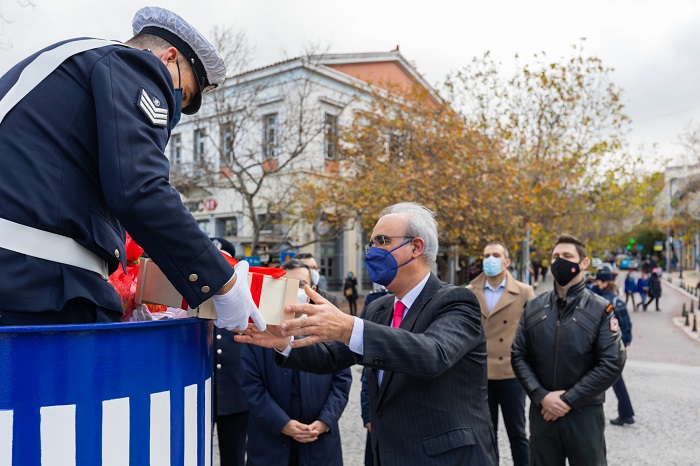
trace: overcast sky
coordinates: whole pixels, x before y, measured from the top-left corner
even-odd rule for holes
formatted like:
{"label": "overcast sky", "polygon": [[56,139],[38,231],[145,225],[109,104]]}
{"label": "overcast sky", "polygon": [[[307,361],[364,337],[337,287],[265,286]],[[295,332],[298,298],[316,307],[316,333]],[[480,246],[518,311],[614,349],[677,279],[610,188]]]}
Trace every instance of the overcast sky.
{"label": "overcast sky", "polygon": [[177,12],[206,35],[216,25],[232,26],[245,31],[255,47],[255,66],[268,64],[287,56],[298,55],[308,43],[320,44],[332,53],[389,51],[399,44],[401,53],[412,62],[431,84],[442,82],[448,72],[466,65],[474,57],[490,51],[497,60],[512,66],[514,54],[518,53],[523,61],[537,51],[545,51],[550,58],[568,56],[571,45],[586,37],[585,51],[602,59],[605,65],[614,68],[613,81],[624,90],[624,101],[634,124],[628,138],[631,151],[643,144],[647,153],[673,158],[682,150],[674,141],[690,119],[700,124],[700,0],[628,0],[548,1],[372,0],[337,1],[329,0],[182,0],[177,1],[91,0],[33,0],[34,8],[21,8],[16,0],[0,0],[0,12],[13,23],[3,25],[0,34],[0,75],[27,55],[42,47],[65,38],[87,36],[124,40],[131,36],[131,21],[135,12],[144,5],[163,6]]}

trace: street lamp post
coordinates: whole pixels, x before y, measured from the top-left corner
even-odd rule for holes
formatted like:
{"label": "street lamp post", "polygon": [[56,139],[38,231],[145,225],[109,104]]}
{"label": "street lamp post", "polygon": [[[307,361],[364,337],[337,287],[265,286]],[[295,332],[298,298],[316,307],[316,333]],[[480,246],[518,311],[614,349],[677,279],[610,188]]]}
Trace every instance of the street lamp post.
{"label": "street lamp post", "polygon": [[[669,225],[668,229],[668,233],[666,249],[666,263],[669,283],[672,281],[671,276],[671,268],[670,251],[673,244],[673,240],[671,234],[671,226]],[[672,205],[672,200],[673,196],[672,191],[673,182],[676,178],[670,178],[669,181],[669,216],[672,220],[673,215],[672,214],[673,210]]]}

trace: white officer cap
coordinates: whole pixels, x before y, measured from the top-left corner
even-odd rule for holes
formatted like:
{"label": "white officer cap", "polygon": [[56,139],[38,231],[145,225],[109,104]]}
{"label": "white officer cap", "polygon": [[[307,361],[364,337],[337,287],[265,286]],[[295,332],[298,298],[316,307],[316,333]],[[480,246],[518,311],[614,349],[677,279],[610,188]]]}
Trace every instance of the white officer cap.
{"label": "white officer cap", "polygon": [[201,106],[202,94],[210,91],[222,84],[226,76],[226,64],[214,46],[192,26],[174,12],[158,7],[143,7],[135,14],[132,24],[134,36],[141,33],[156,35],[170,43],[184,55],[191,65],[198,83],[200,92],[193,96],[192,101],[187,107],[181,110],[186,114],[195,114]]}

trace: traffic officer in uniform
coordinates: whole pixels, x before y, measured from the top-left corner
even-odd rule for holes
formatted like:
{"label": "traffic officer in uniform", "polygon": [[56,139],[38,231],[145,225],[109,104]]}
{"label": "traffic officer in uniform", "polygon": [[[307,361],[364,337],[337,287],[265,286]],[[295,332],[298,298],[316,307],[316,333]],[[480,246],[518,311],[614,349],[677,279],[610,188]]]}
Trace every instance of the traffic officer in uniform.
{"label": "traffic officer in uniform", "polygon": [[142,246],[192,308],[213,296],[220,328],[244,329],[250,315],[260,329],[266,326],[251,298],[247,283],[247,263],[241,262],[234,271],[184,207],[178,194],[169,184],[169,164],[164,151],[172,130],[182,113],[193,114],[199,110],[203,94],[224,82],[226,65],[216,50],[200,33],[175,13],[162,8],[146,7],[137,12],[133,21],[134,37],[125,43],[92,39],[74,39],[54,44],[20,62],[0,78],[0,262],[4,273],[0,285],[0,325],[79,323],[121,320],[121,305],[117,294],[105,278],[119,266],[126,267],[124,250],[125,230]]}

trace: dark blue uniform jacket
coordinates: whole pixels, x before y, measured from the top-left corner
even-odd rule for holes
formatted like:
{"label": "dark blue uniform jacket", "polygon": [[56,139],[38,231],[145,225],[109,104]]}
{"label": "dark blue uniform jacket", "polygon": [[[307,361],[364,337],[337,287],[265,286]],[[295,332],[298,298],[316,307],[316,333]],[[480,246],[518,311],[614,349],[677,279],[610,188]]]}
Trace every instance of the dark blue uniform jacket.
{"label": "dark blue uniform jacket", "polygon": [[[183,205],[179,195],[169,184],[169,162],[163,153],[170,134],[171,109],[165,125],[153,124],[137,104],[143,92],[161,108],[174,109],[174,90],[172,78],[163,63],[151,52],[120,46],[108,46],[75,55],[63,63],[11,110],[0,125],[0,217],[29,226],[70,237],[109,263],[110,273],[125,264],[124,235],[125,228],[153,259],[191,306],[196,306],[219,290],[232,276],[232,269]],[[82,297],[108,309],[121,310],[120,300],[109,283],[93,272],[0,249],[3,278],[0,282],[0,310],[23,311],[59,311],[69,299]],[[9,91],[33,56],[16,65],[0,79],[0,99]]]}

